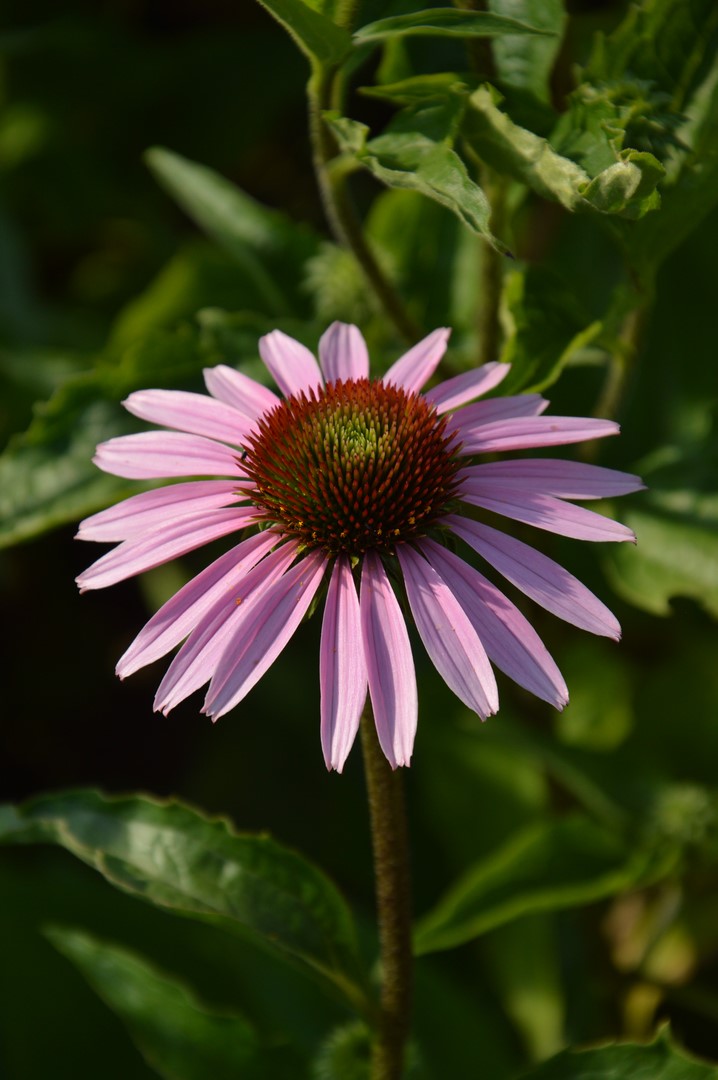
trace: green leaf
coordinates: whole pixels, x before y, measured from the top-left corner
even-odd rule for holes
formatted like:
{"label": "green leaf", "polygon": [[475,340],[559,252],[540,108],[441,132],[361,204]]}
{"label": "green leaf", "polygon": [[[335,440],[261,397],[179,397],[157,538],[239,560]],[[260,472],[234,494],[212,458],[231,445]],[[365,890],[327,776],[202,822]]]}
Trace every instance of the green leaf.
{"label": "green leaf", "polygon": [[38,407],[29,429],[12,440],[0,458],[0,547],[16,543],[78,518],[136,489],[136,485],[101,472],[91,463],[97,443],[110,437],[137,429],[134,421],[126,415],[118,403],[130,391],[146,385],[177,386],[199,374],[203,363],[194,333],[186,328],[173,334],[157,333],[128,349],[119,364],[102,359],[91,372],[70,378],[48,402]]}
{"label": "green leaf", "polygon": [[104,942],[85,933],[54,927],[46,933],[54,945],[79,968],[98,994],[123,1022],[148,1063],[166,1080],[232,1080],[240,1076],[245,1080],[286,1080],[297,1075],[298,1065],[284,1049],[263,1044],[257,1032],[246,1018],[236,1013],[212,1009],[201,1003],[185,985],[124,948]]}
{"label": "green leaf", "polygon": [[[30,836],[60,845],[97,870],[114,885],[157,906],[188,917],[210,921],[231,931],[247,934],[263,946],[315,973],[359,1008],[366,1008],[352,917],[340,894],[322,873],[302,857],[264,836],[233,833],[225,820],[207,818],[177,802],[162,803],[142,797],[111,799],[88,790],[38,798],[20,808],[20,816],[39,830]],[[12,821],[8,841],[24,840]]]}
{"label": "green leaf", "polygon": [[509,35],[498,37],[491,46],[499,80],[502,86],[525,92],[542,103],[550,104],[551,98],[549,82],[554,62],[560,46],[566,19],[563,0],[489,0],[489,8],[496,15],[512,17],[544,31],[547,36]]}
{"label": "green leaf", "polygon": [[564,368],[580,351],[592,343],[601,331],[601,323],[590,319],[577,299],[575,291],[558,273],[547,266],[530,266],[507,275],[504,287],[504,299],[507,327],[506,341],[500,357],[501,361],[512,365],[501,391],[512,393],[542,390],[556,381]]}
{"label": "green leaf", "polygon": [[419,954],[455,947],[521,915],[582,905],[610,896],[634,886],[654,872],[650,852],[639,849],[632,853],[620,837],[582,816],[576,815],[553,821],[542,822],[517,833],[501,848],[475,865],[418,924],[415,939],[415,950]]}
{"label": "green leaf", "polygon": [[212,170],[161,147],[156,147],[146,152],[145,160],[157,179],[188,215],[238,263],[259,294],[267,313],[285,314],[293,305],[284,289],[277,284],[277,275],[267,268],[290,261],[296,266],[316,249],[316,241],[308,230],[302,230],[279,212],[270,210]]}
{"label": "green leaf", "polygon": [[630,150],[619,152],[615,161],[592,178],[580,165],[557,152],[547,140],[516,124],[498,106],[496,92],[487,87],[481,87],[470,96],[464,135],[477,155],[500,173],[504,173],[526,184],[543,197],[560,202],[566,209],[632,217],[640,216],[657,207],[656,185],[663,175],[664,169],[653,155]]}
{"label": "green leaf", "polygon": [[648,463],[642,470],[648,489],[629,509],[622,513],[622,519],[637,533],[637,547],[630,553],[611,553],[606,556],[608,572],[614,586],[626,599],[653,614],[665,616],[671,613],[671,599],[682,596],[692,598],[714,616],[718,618],[718,493],[715,480],[718,468],[718,444],[714,438],[689,452],[664,451],[654,464]]}
{"label": "green leaf", "polygon": [[388,17],[365,25],[355,32],[354,39],[358,44],[407,36],[478,37],[496,37],[502,35],[553,35],[553,30],[532,26],[520,20],[489,12],[460,10],[449,8],[428,8],[424,10],[401,15]]}
{"label": "green leaf", "polygon": [[672,1042],[668,1029],[664,1028],[653,1043],[645,1045],[629,1043],[620,1043],[587,1050],[568,1049],[538,1067],[522,1075],[521,1080],[629,1080],[718,1080],[718,1068],[688,1056]]}
{"label": "green leaf", "polygon": [[[359,122],[329,114],[326,118],[341,149],[350,154],[376,177],[388,186],[417,191],[451,210],[470,230],[483,237],[499,252],[508,255],[508,248],[490,232],[491,209],[483,190],[472,181],[461,158],[444,141],[440,141],[420,130],[395,130],[368,141],[369,128]],[[416,117],[417,127],[422,122]]]}
{"label": "green leaf", "polygon": [[283,27],[290,35],[298,47],[310,60],[329,65],[337,64],[342,61],[351,50],[352,43],[350,34],[302,0],[258,0],[262,5]]}

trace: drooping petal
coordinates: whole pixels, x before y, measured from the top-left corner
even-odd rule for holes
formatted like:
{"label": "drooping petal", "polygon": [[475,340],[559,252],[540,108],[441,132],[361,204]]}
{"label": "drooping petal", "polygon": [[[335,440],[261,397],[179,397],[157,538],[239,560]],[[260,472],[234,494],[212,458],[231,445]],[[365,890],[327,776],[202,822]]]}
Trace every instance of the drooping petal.
{"label": "drooping petal", "polygon": [[416,626],[433,664],[449,687],[459,699],[483,719],[498,711],[498,693],[494,675],[481,640],[458,600],[436,569],[407,545],[398,545],[396,551],[404,577],[409,603]]}
{"label": "drooping petal", "polygon": [[348,557],[341,555],[336,559],[326,598],[320,646],[321,740],[327,768],[341,772],[356,735],[367,694],[367,674],[362,640],[359,602]]}
{"label": "drooping petal", "polygon": [[470,466],[461,471],[461,475],[507,488],[536,491],[566,499],[590,500],[622,495],[645,489],[640,477],[604,467],[567,460],[553,459],[520,459],[499,461]]}
{"label": "drooping petal", "polygon": [[171,520],[207,510],[221,508],[237,502],[246,501],[247,496],[241,492],[236,481],[225,480],[221,481],[198,481],[176,484],[140,493],[85,519],[80,524],[76,539],[104,542],[121,541],[162,527]]}
{"label": "drooping petal", "polygon": [[242,478],[238,452],[225,445],[203,437],[175,432],[150,431],[114,438],[98,445],[93,462],[103,471],[126,478],[139,479],[199,476],[226,476]]}
{"label": "drooping petal", "polygon": [[164,655],[186,638],[210,609],[223,598],[231,597],[236,607],[236,590],[243,577],[278,543],[278,536],[269,530],[251,536],[219,558],[185,585],[164,604],[148,622],[120,659],[116,668],[117,675],[123,679]]}
{"label": "drooping petal", "polygon": [[153,568],[221,537],[240,530],[257,521],[257,510],[251,506],[207,511],[170,522],[165,529],[124,541],[99,559],[75,579],[81,592],[106,587]]}
{"label": "drooping petal", "polygon": [[446,380],[424,394],[425,400],[436,407],[437,413],[441,414],[464,405],[494,388],[506,377],[510,369],[511,364],[492,362]]}
{"label": "drooping petal", "polygon": [[463,453],[468,454],[517,450],[544,446],[563,445],[619,434],[620,426],[612,421],[599,419],[564,417],[547,415],[530,418],[511,418],[486,424],[480,430],[465,437],[463,443]]}
{"label": "drooping petal", "polygon": [[326,383],[369,378],[369,357],[367,347],[362,334],[356,326],[340,322],[333,322],[321,337],[318,348],[320,362]]}
{"label": "drooping petal", "polygon": [[449,328],[438,328],[414,346],[391,366],[381,381],[386,385],[394,385],[402,388],[407,392],[419,392],[435,370],[445,352],[449,336],[451,332]]}
{"label": "drooping petal", "polygon": [[426,537],[421,542],[421,549],[458,599],[483,643],[492,662],[516,683],[560,710],[568,702],[568,691],[561,673],[533,627],[505,595],[471,566],[452,552]]}
{"label": "drooping petal", "polygon": [[538,394],[524,394],[526,395],[509,396],[480,401],[465,407],[452,415],[447,422],[447,432],[456,433],[463,442],[481,436],[483,428],[489,423],[496,423],[501,420],[523,417],[532,417],[541,415],[550,403]]}
{"label": "drooping petal", "polygon": [[635,541],[635,535],[632,530],[622,524],[600,514],[547,495],[526,490],[519,491],[509,488],[498,488],[494,485],[469,478],[462,482],[458,493],[465,501],[517,521],[554,533],[577,539],[599,542],[616,542]]}
{"label": "drooping petal", "polygon": [[166,714],[179,703],[210,680],[223,654],[236,625],[244,621],[258,600],[285,572],[295,557],[298,549],[297,541],[289,541],[270,553],[242,577],[233,591],[223,592],[207,610],[171,663],[157,691],[154,703],[155,710]]}
{"label": "drooping petal", "polygon": [[218,400],[232,406],[253,422],[265,412],[277,406],[281,400],[274,392],[241,372],[223,364],[203,371],[205,384],[210,394]]}
{"label": "drooping petal", "polygon": [[286,397],[319,390],[322,386],[322,376],[316,360],[308,348],[279,330],[275,330],[259,339],[259,349],[260,355],[275,381]]}
{"label": "drooping petal", "polygon": [[418,701],[415,671],[407,629],[398,602],[379,558],[372,550],[364,555],[360,599],[361,625],[369,688],[380,745],[392,768],[410,763],[417,723]]}
{"label": "drooping petal", "polygon": [[248,418],[234,408],[206,395],[175,390],[143,390],[132,393],[123,403],[126,409],[137,417],[162,426],[239,446],[250,431],[252,426]]}
{"label": "drooping petal", "polygon": [[245,618],[233,629],[212,678],[203,710],[215,719],[227,712],[240,702],[268,669],[289,641],[302,620],[320,585],[329,559],[322,551],[315,551],[306,555],[281,578],[259,596],[253,605],[250,619]]}
{"label": "drooping petal", "polygon": [[620,639],[620,625],[606,606],[577,579],[556,562],[520,541],[488,526],[457,515],[449,515],[443,520],[454,532],[471,546],[491,565],[520,590],[543,607],[567,622],[597,635]]}

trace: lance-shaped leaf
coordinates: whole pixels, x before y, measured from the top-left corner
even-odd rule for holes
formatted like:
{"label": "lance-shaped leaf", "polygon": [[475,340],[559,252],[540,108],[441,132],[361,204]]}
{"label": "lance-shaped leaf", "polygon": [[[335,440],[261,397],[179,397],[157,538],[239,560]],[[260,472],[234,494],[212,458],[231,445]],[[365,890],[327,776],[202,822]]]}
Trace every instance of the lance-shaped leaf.
{"label": "lance-shaped leaf", "polygon": [[586,817],[576,815],[553,821],[546,821],[521,831],[497,851],[473,867],[418,924],[415,937],[415,951],[419,954],[455,947],[519,916],[542,910],[556,910],[589,903],[618,893],[663,872],[663,865],[650,851],[639,848],[632,851],[618,834],[596,824]]}
{"label": "lance-shaped leaf", "polygon": [[225,820],[212,820],[177,802],[162,803],[145,797],[107,798],[94,791],[85,790],[39,798],[21,807],[20,818],[28,833],[12,819],[4,839],[10,842],[44,841],[59,844],[101,873],[114,885],[157,906],[181,915],[208,921],[246,935],[285,958],[312,970],[362,1010],[366,1007],[352,917],[340,894],[320,870],[296,853],[266,837],[234,833]]}
{"label": "lance-shaped leaf", "polygon": [[420,11],[384,18],[365,25],[355,32],[354,39],[358,44],[407,36],[462,37],[497,37],[503,35],[553,36],[553,30],[530,25],[521,20],[490,12],[461,10],[450,8],[428,8]]}
{"label": "lance-shaped leaf", "polygon": [[689,1056],[675,1045],[666,1026],[653,1043],[645,1045],[633,1043],[618,1043],[586,1050],[568,1049],[521,1076],[520,1080],[626,1080],[630,1077],[640,1080],[718,1080],[718,1067]]}
{"label": "lance-shaped leaf", "polygon": [[636,217],[658,207],[659,200],[655,187],[664,174],[664,168],[652,154],[629,149],[618,151],[614,162],[592,177],[579,164],[557,152],[547,140],[516,124],[498,106],[498,96],[490,87],[481,87],[470,96],[463,133],[476,154],[499,172],[504,173],[526,184],[543,197],[558,202],[571,211],[593,211],[598,213]]}
{"label": "lance-shaped leaf", "polygon": [[496,38],[492,44],[492,51],[499,80],[502,86],[530,95],[534,99],[547,105],[551,101],[549,82],[554,62],[560,46],[564,27],[567,18],[563,0],[489,0],[489,9],[496,15],[511,16],[546,32],[545,36],[510,34]]}
{"label": "lance-shaped leaf", "polygon": [[450,145],[463,103],[454,98],[450,103],[432,109],[408,110],[395,121],[390,131],[373,139],[368,139],[369,129],[361,123],[332,114],[327,114],[326,119],[341,149],[352,156],[378,179],[390,187],[414,190],[451,210],[470,230],[483,237],[500,253],[509,254],[505,245],[492,234],[490,227],[491,208],[484,192],[470,177],[462,160]]}
{"label": "lance-shaped leaf", "polygon": [[347,31],[337,25],[329,18],[300,0],[258,0],[262,5],[283,27],[290,35],[300,50],[312,61],[330,65],[340,63],[352,49],[351,35]]}
{"label": "lance-shaped leaf", "polygon": [[240,1076],[245,1080],[289,1080],[301,1071],[301,1065],[286,1047],[275,1046],[262,1038],[248,1019],[238,1013],[213,1009],[200,1002],[188,987],[123,947],[107,943],[87,934],[55,927],[46,932],[52,943],[77,966],[96,992],[125,1025],[131,1038],[152,1068],[167,1080],[232,1080]]}

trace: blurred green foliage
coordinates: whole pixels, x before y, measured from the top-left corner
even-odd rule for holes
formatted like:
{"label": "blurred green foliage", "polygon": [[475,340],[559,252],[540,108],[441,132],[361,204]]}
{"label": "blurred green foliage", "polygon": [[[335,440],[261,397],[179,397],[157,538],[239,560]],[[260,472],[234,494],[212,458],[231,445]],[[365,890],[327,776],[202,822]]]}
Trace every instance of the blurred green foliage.
{"label": "blurred green foliage", "polygon": [[[326,66],[345,65],[330,121],[338,141],[335,166],[352,186],[374,254],[420,330],[453,324],[447,372],[474,366],[488,343],[513,366],[502,392],[549,388],[556,413],[615,415],[624,434],[601,449],[601,462],[644,474],[650,490],[614,508],[638,532],[638,549],[600,552],[545,536],[541,545],[611,603],[625,628],[621,647],[583,638],[539,611],[528,612],[566,675],[573,700],[560,716],[502,680],[502,711],[483,726],[458,706],[429,664],[419,666],[421,714],[414,766],[407,774],[417,927],[416,1033],[406,1076],[617,1080],[628,1075],[704,1080],[718,1075],[656,1030],[669,1019],[676,1041],[704,1059],[718,1060],[718,629],[718,495],[716,485],[715,251],[718,241],[718,16],[713,0],[645,0],[638,5],[491,0],[485,12],[411,12],[411,4],[366,2],[353,39],[330,2],[205,3],[9,3],[0,30],[0,567],[6,628],[0,774],[8,802],[73,787],[177,796],[203,812],[137,797],[117,803],[86,792],[42,797],[0,818],[0,1072],[14,1079],[217,1076],[342,1078],[366,1076],[366,984],[375,977],[369,845],[358,754],[341,777],[326,774],[318,747],[317,620],[308,624],[237,713],[211,729],[192,700],[169,719],[150,713],[156,670],[119,685],[110,673],[147,613],[205,563],[206,552],[80,601],[71,580],[88,558],[71,544],[71,523],[135,489],[90,465],[97,441],[136,428],[119,403],[142,386],[200,388],[202,366],[229,362],[262,379],[256,340],[276,325],[313,347],[329,320],[360,321],[379,372],[404,346],[353,256],[329,236],[311,170],[303,84]],[[242,835],[268,829],[277,840],[238,838],[204,816],[226,814]],[[565,1046],[626,1038],[606,1051],[565,1051]],[[252,863],[258,895],[241,884]],[[273,855],[256,871],[257,851]]]}

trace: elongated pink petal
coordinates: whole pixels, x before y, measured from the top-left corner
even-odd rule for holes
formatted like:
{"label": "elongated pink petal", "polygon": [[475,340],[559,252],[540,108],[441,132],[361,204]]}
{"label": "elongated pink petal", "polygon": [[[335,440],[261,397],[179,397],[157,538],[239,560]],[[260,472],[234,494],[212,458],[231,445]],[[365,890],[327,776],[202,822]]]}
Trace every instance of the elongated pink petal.
{"label": "elongated pink petal", "polygon": [[321,366],[326,382],[355,380],[369,378],[369,356],[364,338],[356,326],[334,321],[322,336],[319,342],[319,356]]}
{"label": "elongated pink petal", "polygon": [[484,719],[498,710],[498,693],[494,675],[484,648],[475,629],[452,591],[434,567],[406,545],[398,545],[396,551],[403,574],[410,607],[421,638],[434,665],[451,690],[471,709]]}
{"label": "elongated pink petal", "polygon": [[217,476],[242,477],[238,452],[225,445],[203,437],[175,432],[160,432],[151,431],[114,438],[98,445],[93,462],[103,471],[126,478],[139,479],[199,476]]}
{"label": "elongated pink petal", "polygon": [[630,474],[594,465],[567,460],[553,459],[521,459],[517,460],[505,460],[470,466],[462,470],[459,476],[474,478],[484,484],[489,481],[492,486],[503,485],[507,488],[536,491],[566,499],[590,500],[622,495],[641,490],[645,487],[640,478]]}
{"label": "elongated pink petal", "polygon": [[492,362],[446,380],[424,394],[426,401],[436,407],[438,413],[442,414],[452,409],[458,408],[490,391],[504,379],[510,370],[510,364]]}
{"label": "elongated pink petal", "polygon": [[259,339],[259,351],[261,357],[283,394],[287,397],[319,390],[323,384],[319,365],[311,352],[304,345],[280,331],[275,330]]}
{"label": "elongated pink petal", "polygon": [[447,432],[455,432],[462,441],[481,436],[482,430],[487,424],[518,417],[533,417],[542,414],[550,403],[538,394],[526,394],[496,398],[471,404],[451,415],[447,423]]}
{"label": "elongated pink petal", "polygon": [[215,719],[224,714],[241,701],[276,659],[289,641],[302,620],[320,585],[327,566],[327,556],[320,550],[306,555],[258,598],[253,606],[250,619],[244,618],[240,626],[235,626],[212,678],[203,710]]}
{"label": "elongated pink petal", "polygon": [[103,556],[75,579],[81,591],[106,587],[155,567],[221,537],[244,528],[256,522],[257,512],[254,506],[230,508],[203,512],[191,518],[187,517],[172,521],[164,530],[153,532],[140,538],[128,539]]}
{"label": "elongated pink petal", "polygon": [[223,592],[207,610],[171,663],[157,691],[153,708],[166,714],[179,703],[210,680],[221,658],[237,624],[243,622],[258,600],[285,572],[295,557],[298,549],[297,541],[289,541],[270,553],[242,577],[233,591]]}
{"label": "elongated pink petal", "polygon": [[335,563],[327,594],[322,629],[320,649],[321,725],[321,741],[327,768],[341,772],[355,739],[367,695],[367,674],[362,640],[359,602],[348,557],[340,554]]}
{"label": "elongated pink petal", "polygon": [[206,395],[174,390],[143,390],[132,393],[123,403],[126,409],[139,418],[173,429],[239,446],[251,429],[251,421],[236,409]]}
{"label": "elongated pink petal", "polygon": [[120,659],[116,668],[117,675],[123,679],[164,655],[186,638],[210,609],[222,598],[235,598],[237,588],[242,579],[278,542],[278,536],[268,530],[248,538],[219,558],[185,585],[164,604],[148,622]]}
{"label": "elongated pink petal", "polygon": [[198,481],[172,485],[135,495],[82,521],[76,535],[77,539],[107,542],[121,541],[164,526],[168,522],[177,518],[207,510],[221,508],[237,502],[246,501],[248,496],[240,491],[236,481],[224,480],[220,481]]}
{"label": "elongated pink petal", "polygon": [[277,406],[281,400],[274,392],[241,372],[223,364],[203,371],[205,384],[210,394],[218,400],[232,406],[253,422],[265,412]]}
{"label": "elongated pink petal", "polygon": [[597,513],[550,496],[525,490],[518,491],[469,478],[463,481],[458,493],[460,497],[470,503],[504,516],[547,531],[577,539],[599,542],[616,542],[635,541],[635,534],[624,525]]}
{"label": "elongated pink petal", "polygon": [[421,549],[458,599],[482,641],[492,662],[515,682],[560,710],[568,702],[568,691],[561,673],[533,627],[506,596],[471,566],[452,552],[427,538],[421,540]]}
{"label": "elongated pink petal", "polygon": [[435,370],[445,352],[449,336],[451,332],[449,328],[438,328],[414,346],[391,366],[381,381],[386,385],[394,385],[402,388],[408,392],[419,392]]}
{"label": "elongated pink petal", "polygon": [[360,601],[361,625],[369,688],[380,745],[392,768],[410,763],[417,723],[418,701],[415,671],[408,634],[402,613],[379,557],[372,551],[367,551],[363,562]]}
{"label": "elongated pink petal", "polygon": [[488,526],[456,515],[449,515],[443,520],[453,531],[471,546],[491,565],[520,590],[543,607],[568,623],[598,635],[620,639],[620,627],[615,617],[606,606],[577,579],[557,563],[520,541]]}
{"label": "elongated pink petal", "polygon": [[463,452],[467,454],[525,449],[543,446],[564,445],[618,434],[621,428],[613,421],[585,418],[560,417],[549,415],[530,418],[511,418],[486,424],[481,430],[463,438]]}

